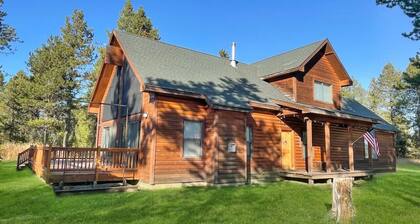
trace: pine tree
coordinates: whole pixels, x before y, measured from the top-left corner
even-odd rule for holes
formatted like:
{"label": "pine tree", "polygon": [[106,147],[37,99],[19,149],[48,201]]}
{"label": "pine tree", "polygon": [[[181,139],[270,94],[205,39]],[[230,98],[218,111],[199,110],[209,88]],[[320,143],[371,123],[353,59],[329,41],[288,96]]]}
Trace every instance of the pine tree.
{"label": "pine tree", "polygon": [[413,40],[420,40],[420,4],[418,0],[376,0],[376,3],[380,5],[384,5],[389,8],[392,8],[396,6],[399,6],[408,17],[413,19],[412,20],[413,29],[411,32],[407,33],[403,33],[402,35]]}
{"label": "pine tree", "polygon": [[60,36],[51,37],[48,42],[31,54],[28,64],[33,77],[33,96],[36,108],[38,109],[40,116],[29,123],[33,126],[42,126],[49,129],[50,143],[55,144],[61,139],[63,146],[70,145],[74,142],[76,118],[73,111],[79,109],[79,99],[86,94],[86,78],[89,74],[91,65],[94,60],[93,33],[88,27],[82,12],[75,10],[71,18],[67,17]]}
{"label": "pine tree", "polygon": [[223,49],[222,48],[219,52],[219,56],[222,58],[230,59],[229,58],[229,54],[227,53],[228,52]]}
{"label": "pine tree", "polygon": [[405,115],[405,106],[407,103],[404,91],[401,90],[402,82],[402,73],[397,71],[392,64],[386,64],[383,69],[382,72],[377,79],[373,79],[370,85],[368,94],[369,106],[372,110],[388,122],[393,125],[398,129],[397,138],[397,148],[400,156],[404,156],[407,151],[408,127],[408,121]]}
{"label": "pine tree", "polygon": [[155,40],[159,40],[160,38],[158,30],[153,27],[151,20],[147,17],[143,7],[141,7],[135,12],[132,5],[130,0],[127,0],[124,6],[117,23],[119,30],[123,31],[137,35],[150,38]]}
{"label": "pine tree", "polygon": [[352,76],[353,84],[352,86],[345,87],[341,89],[341,95],[344,99],[345,98],[353,99],[366,106],[368,105],[367,94],[367,92],[363,87],[357,80],[354,76],[353,78]]}
{"label": "pine tree", "polygon": [[3,73],[1,69],[1,65],[0,67],[0,91],[1,93],[1,89],[4,87],[5,83],[5,78]]}
{"label": "pine tree", "polygon": [[7,13],[6,12],[1,10],[1,8],[3,5],[3,0],[0,0],[0,53],[8,53],[13,52],[13,49],[11,43],[15,42],[19,42],[19,38],[17,36],[15,28],[14,28],[9,25],[4,23],[4,19],[7,15]]}
{"label": "pine tree", "polygon": [[2,132],[5,136],[8,141],[21,142],[26,142],[30,140],[29,129],[27,125],[27,121],[31,119],[35,112],[31,108],[31,102],[29,99],[30,91],[30,79],[23,71],[19,71],[16,75],[11,78],[4,88],[4,90],[1,94],[0,103],[0,120]]}
{"label": "pine tree", "polygon": [[419,67],[420,61],[420,56],[416,56],[411,62],[404,73],[403,78],[404,82],[402,88],[405,90],[406,104],[404,105],[406,110],[405,115],[407,116],[410,123],[410,128],[412,133],[410,138],[412,142],[412,151],[416,151],[420,156],[420,65]]}
{"label": "pine tree", "polygon": [[82,11],[77,10],[73,12],[71,19],[67,16],[65,25],[62,29],[62,40],[67,49],[66,54],[69,65],[68,70],[64,75],[65,84],[63,90],[65,92],[64,96],[65,106],[65,124],[63,142],[63,146],[73,142],[75,133],[74,134],[76,120],[72,111],[77,109],[77,104],[79,103],[74,100],[84,94],[81,93],[83,82],[89,74],[90,65],[92,64],[95,58],[94,52],[95,50],[93,44],[93,31],[88,26],[84,19],[84,15]]}

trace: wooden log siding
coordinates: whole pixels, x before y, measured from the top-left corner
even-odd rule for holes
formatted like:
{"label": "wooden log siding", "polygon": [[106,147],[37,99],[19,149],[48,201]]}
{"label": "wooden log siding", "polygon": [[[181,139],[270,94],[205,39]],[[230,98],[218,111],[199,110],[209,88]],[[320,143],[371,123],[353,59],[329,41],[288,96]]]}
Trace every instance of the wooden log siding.
{"label": "wooden log siding", "polygon": [[[194,101],[174,98],[162,96],[158,96],[157,103],[157,133],[156,140],[154,172],[154,184],[164,183],[187,182],[198,182],[205,181],[207,178],[205,163],[206,159],[210,156],[208,148],[205,147],[205,144],[202,144],[203,155],[199,158],[183,158],[183,126],[184,120],[199,121],[203,122],[204,130],[207,117],[207,110],[205,104]],[[208,135],[202,137],[203,142]]]}
{"label": "wooden log siding", "polygon": [[341,168],[346,169],[350,168],[349,167],[348,158],[349,160],[348,153],[348,131],[346,127],[340,127],[333,125],[331,127],[331,161],[333,170],[336,170]]}
{"label": "wooden log siding", "polygon": [[152,159],[154,159],[154,148],[156,140],[156,103],[155,96],[151,93],[147,92],[143,92],[143,98],[142,113],[147,114],[147,117],[141,117],[140,136],[140,150],[141,148],[140,157],[138,174],[140,180],[147,183],[151,183],[154,181],[153,178]]}
{"label": "wooden log siding", "polygon": [[[394,134],[392,133],[377,131],[376,136],[379,142],[379,146],[381,155],[379,156],[377,160],[372,160],[373,169],[378,170],[388,171],[393,170],[395,171],[396,163],[396,154],[394,138]],[[372,153],[376,153],[374,152],[372,151]]]}
{"label": "wooden log siding", "polygon": [[[246,145],[245,141],[246,117],[246,113],[220,110],[217,110],[218,117],[217,128],[218,133],[217,136],[218,140],[217,155],[217,183],[238,183],[246,181]],[[227,151],[229,143],[236,143],[236,152],[229,152]]]}
{"label": "wooden log siding", "polygon": [[252,113],[251,121],[253,129],[253,151],[251,163],[251,173],[255,175],[257,174],[262,175],[267,172],[273,171],[277,169],[282,169],[281,162],[281,131],[293,131],[283,123],[278,117],[273,114],[269,112],[258,111]]}
{"label": "wooden log siding", "polygon": [[[340,91],[341,87],[340,85],[340,81],[337,74],[326,57],[322,56],[310,69],[303,77],[303,80],[299,79],[296,84],[297,90],[297,102],[300,102],[320,107],[332,109],[339,109],[341,100],[340,97]],[[317,80],[332,85],[333,104],[324,103],[314,100],[314,81]]]}

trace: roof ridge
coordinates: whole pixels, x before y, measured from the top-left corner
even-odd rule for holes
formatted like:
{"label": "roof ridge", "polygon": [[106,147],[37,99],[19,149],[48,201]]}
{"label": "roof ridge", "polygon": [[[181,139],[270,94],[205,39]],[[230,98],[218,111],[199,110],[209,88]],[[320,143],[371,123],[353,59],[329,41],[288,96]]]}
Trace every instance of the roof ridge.
{"label": "roof ridge", "polygon": [[317,43],[321,43],[328,40],[326,37],[325,39],[313,42],[309,44],[304,45],[300,47],[295,48],[290,50],[288,50],[279,54],[274,55],[257,61],[250,64],[250,65],[254,65],[260,62],[268,60],[272,58],[280,56],[297,50],[313,45]]}
{"label": "roof ridge", "polygon": [[[149,41],[158,43],[163,44],[168,46],[177,48],[189,51],[191,52],[198,53],[203,55],[212,57],[216,59],[225,61],[230,59],[226,59],[209,53],[203,52],[189,48],[165,42],[158,40],[151,39],[146,37],[137,35],[123,31],[119,30],[113,30],[114,32],[121,33],[138,38],[144,39]],[[239,61],[237,61],[238,63],[245,64],[247,64]],[[248,63],[247,65],[249,65]]]}

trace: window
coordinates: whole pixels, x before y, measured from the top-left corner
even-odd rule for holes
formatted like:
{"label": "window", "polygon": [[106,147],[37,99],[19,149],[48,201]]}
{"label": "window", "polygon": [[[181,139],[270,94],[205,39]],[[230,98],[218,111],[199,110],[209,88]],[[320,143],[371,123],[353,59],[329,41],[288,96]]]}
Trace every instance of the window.
{"label": "window", "polygon": [[332,86],[329,84],[324,83],[317,81],[315,81],[314,86],[314,99],[325,103],[332,103]]}
{"label": "window", "polygon": [[106,148],[110,147],[110,128],[108,127],[104,127],[102,130],[102,139],[101,146],[102,148]]}
{"label": "window", "polygon": [[366,139],[364,139],[364,157],[365,159],[369,159],[369,147],[368,143]]}
{"label": "window", "polygon": [[306,155],[307,143],[307,133],[306,131],[302,131],[302,136],[301,140],[302,148],[302,153],[303,159],[306,159]]}
{"label": "window", "polygon": [[128,123],[128,137],[126,147],[131,148],[138,148],[139,146],[139,122],[137,121],[132,121]]}
{"label": "window", "polygon": [[202,153],[202,123],[200,122],[188,121],[184,121],[184,136],[183,153],[183,157],[186,158],[190,158],[201,157]]}
{"label": "window", "polygon": [[246,128],[246,135],[247,151],[248,157],[250,158],[252,157],[253,147],[253,136],[252,127],[248,126]]}
{"label": "window", "polygon": [[369,157],[369,148],[370,148],[372,159],[378,159],[378,157],[376,153],[376,152],[373,151],[369,146],[369,144],[367,140],[365,138],[364,141],[364,147],[365,159],[368,159]]}

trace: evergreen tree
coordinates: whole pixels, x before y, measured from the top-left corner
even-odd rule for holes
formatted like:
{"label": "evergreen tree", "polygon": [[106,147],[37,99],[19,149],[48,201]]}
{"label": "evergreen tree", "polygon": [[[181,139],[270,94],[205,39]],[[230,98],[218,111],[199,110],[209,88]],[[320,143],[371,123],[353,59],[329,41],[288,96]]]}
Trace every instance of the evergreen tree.
{"label": "evergreen tree", "polygon": [[372,110],[388,122],[393,125],[398,129],[397,138],[397,148],[399,155],[404,156],[407,151],[408,123],[408,121],[405,115],[405,109],[404,107],[407,103],[404,91],[401,90],[402,82],[402,74],[395,69],[391,63],[384,66],[381,74],[377,79],[373,79],[370,85],[368,94],[369,106]]}
{"label": "evergreen tree", "polygon": [[227,53],[228,52],[223,49],[222,48],[219,52],[219,56],[222,58],[230,59],[229,58],[229,54]]}
{"label": "evergreen tree", "polygon": [[1,69],[1,66],[0,69],[0,93],[1,91],[1,90],[5,84],[5,80],[4,75]]}
{"label": "evergreen tree", "polygon": [[153,27],[151,20],[147,17],[143,7],[141,7],[136,11],[134,11],[133,7],[130,0],[127,0],[124,6],[117,23],[119,30],[123,31],[137,35],[150,38],[155,40],[159,40],[160,38],[158,30]]}
{"label": "evergreen tree", "polygon": [[60,138],[63,146],[70,145],[74,142],[76,118],[73,111],[79,109],[79,99],[84,96],[87,83],[85,80],[88,77],[91,64],[94,60],[93,33],[88,27],[82,12],[75,10],[71,18],[67,17],[60,36],[50,38],[47,43],[30,55],[28,64],[33,76],[33,80],[34,90],[33,97],[40,115],[37,119],[32,120],[30,124],[33,126],[42,126],[48,128],[50,135],[50,142],[57,145]]}
{"label": "evergreen tree", "polygon": [[420,40],[420,4],[418,0],[376,0],[376,3],[380,5],[384,5],[387,7],[392,8],[396,6],[399,6],[408,17],[413,19],[412,20],[413,29],[411,32],[407,33],[403,33],[403,37],[404,36],[413,40]]}
{"label": "evergreen tree", "polygon": [[353,85],[351,86],[345,87],[341,89],[341,95],[344,99],[345,98],[353,99],[366,106],[368,105],[367,96],[367,92],[363,87],[355,78],[356,77],[352,77],[353,83]]}
{"label": "evergreen tree", "polygon": [[16,31],[14,28],[9,25],[4,23],[4,20],[7,15],[7,13],[6,12],[1,10],[1,8],[3,5],[3,0],[0,0],[0,53],[9,53],[13,51],[13,49],[11,43],[20,41],[19,40],[17,36]]}
{"label": "evergreen tree", "polygon": [[30,138],[29,129],[27,125],[27,121],[31,119],[35,112],[31,108],[31,102],[29,99],[28,101],[31,90],[30,83],[30,79],[23,71],[19,71],[16,75],[11,78],[5,87],[3,92],[1,93],[0,104],[0,125],[3,133],[8,141],[21,142],[26,142],[31,140]]}
{"label": "evergreen tree", "polygon": [[410,138],[412,142],[412,151],[416,150],[420,156],[420,65],[419,67],[420,61],[420,56],[416,56],[411,62],[404,73],[403,78],[404,82],[402,87],[405,92],[406,101],[405,108],[406,109],[405,114],[407,116],[410,123],[410,130],[412,134]]}

